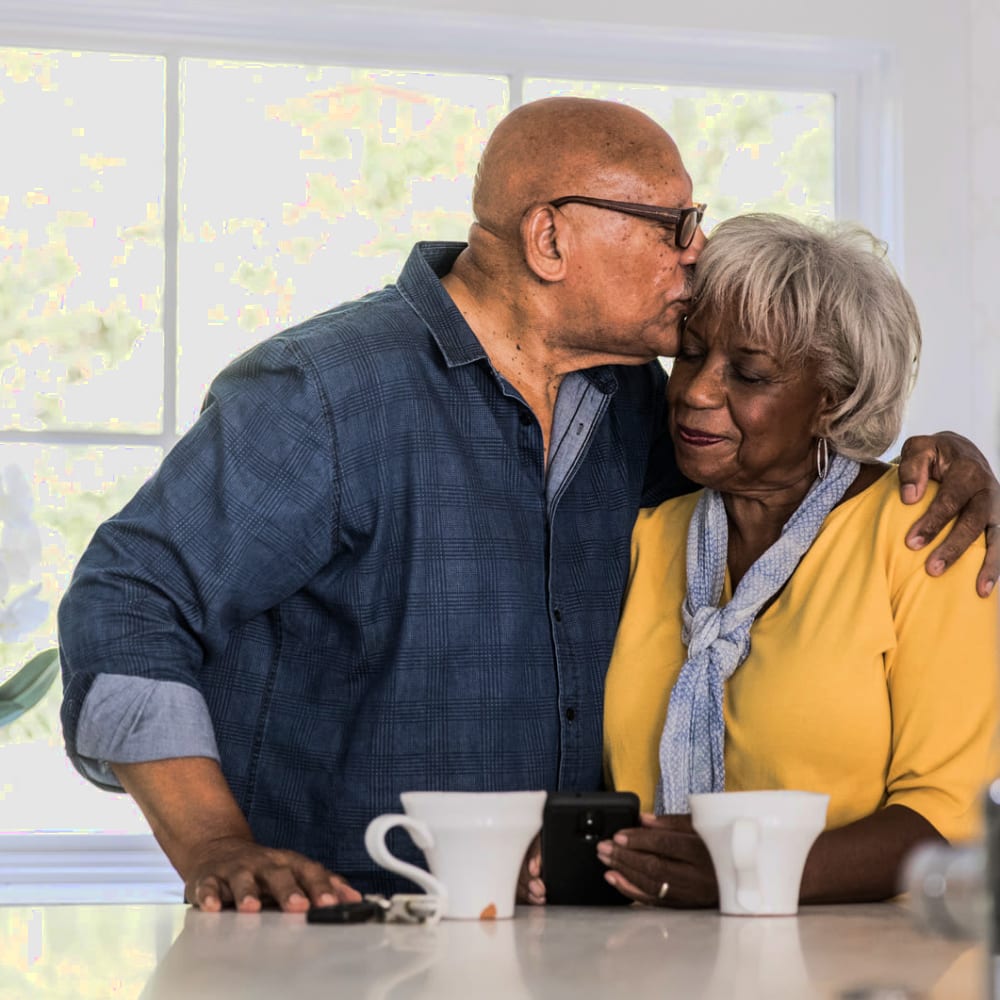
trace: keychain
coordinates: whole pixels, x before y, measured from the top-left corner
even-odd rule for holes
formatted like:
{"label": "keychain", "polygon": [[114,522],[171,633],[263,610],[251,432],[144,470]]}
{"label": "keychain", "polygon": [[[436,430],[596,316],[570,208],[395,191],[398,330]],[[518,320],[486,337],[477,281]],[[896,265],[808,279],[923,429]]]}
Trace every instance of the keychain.
{"label": "keychain", "polygon": [[363,896],[362,901],[336,904],[330,906],[314,907],[307,911],[306,920],[311,923],[335,923],[339,924],[377,922],[421,924],[435,925],[441,918],[443,907],[441,898],[424,894],[396,894],[388,898],[378,893]]}

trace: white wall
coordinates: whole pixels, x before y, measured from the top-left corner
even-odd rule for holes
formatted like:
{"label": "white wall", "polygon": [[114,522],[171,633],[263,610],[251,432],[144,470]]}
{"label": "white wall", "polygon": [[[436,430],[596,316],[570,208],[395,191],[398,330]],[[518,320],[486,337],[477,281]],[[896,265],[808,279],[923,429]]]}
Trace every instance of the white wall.
{"label": "white wall", "polygon": [[971,198],[972,352],[976,362],[986,374],[976,385],[975,411],[993,432],[994,462],[1000,447],[1000,7],[995,0],[973,0],[971,23],[970,142],[972,163]]}

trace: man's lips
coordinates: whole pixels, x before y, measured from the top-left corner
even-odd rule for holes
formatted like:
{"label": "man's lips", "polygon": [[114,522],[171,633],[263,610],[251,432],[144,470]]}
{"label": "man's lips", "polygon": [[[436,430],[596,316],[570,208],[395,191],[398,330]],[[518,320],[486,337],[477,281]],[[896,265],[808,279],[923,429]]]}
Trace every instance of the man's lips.
{"label": "man's lips", "polygon": [[677,431],[678,439],[684,443],[692,446],[701,447],[712,445],[722,442],[724,438],[683,425],[677,424]]}

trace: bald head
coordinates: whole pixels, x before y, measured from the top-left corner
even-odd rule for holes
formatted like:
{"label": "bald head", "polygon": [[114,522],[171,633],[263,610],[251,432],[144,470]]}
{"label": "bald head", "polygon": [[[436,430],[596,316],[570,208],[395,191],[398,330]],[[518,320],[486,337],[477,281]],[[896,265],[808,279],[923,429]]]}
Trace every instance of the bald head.
{"label": "bald head", "polygon": [[495,129],[483,153],[473,193],[474,221],[465,247],[441,282],[486,350],[494,366],[516,385],[535,412],[549,413],[564,372],[610,363],[637,364],[677,352],[679,320],[689,309],[691,271],[705,238],[697,234],[687,246],[679,248],[672,223],[578,200],[598,199],[679,209],[691,206],[692,185],[672,138],[644,113],[620,103],[560,96],[527,104],[511,112]]}
{"label": "bald head", "polygon": [[634,108],[614,102],[572,97],[554,97],[525,104],[508,114],[494,130],[481,159],[473,195],[473,211],[478,225],[497,235],[514,235],[525,208],[567,194],[586,194],[615,198],[639,197],[637,192],[622,191],[620,184],[662,181],[685,172],[678,150],[670,136],[651,118]]}

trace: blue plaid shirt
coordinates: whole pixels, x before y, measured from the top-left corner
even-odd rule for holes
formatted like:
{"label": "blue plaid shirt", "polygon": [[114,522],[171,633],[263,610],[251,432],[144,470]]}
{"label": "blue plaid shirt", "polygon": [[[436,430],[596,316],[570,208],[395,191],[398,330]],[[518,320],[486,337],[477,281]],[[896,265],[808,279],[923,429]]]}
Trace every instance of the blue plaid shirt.
{"label": "blue plaid shirt", "polygon": [[[596,368],[563,381],[548,474],[539,424],[518,394],[494,368],[440,283],[462,245],[422,244],[413,251],[397,283],[270,338],[234,362],[214,381],[200,419],[126,508],[98,530],[59,609],[64,686],[63,725],[69,755],[86,774],[114,742],[121,761],[210,752],[196,738],[198,705],[213,729],[223,771],[259,842],[300,851],[346,876],[364,891],[397,891],[404,884],[373,868],[362,843],[366,824],[377,813],[399,810],[399,793],[419,789],[592,789],[601,785],[603,688],[629,565],[630,532],[643,492],[647,461],[664,419],[664,377],[659,365]],[[96,677],[133,703],[126,718],[80,717]],[[655,503],[680,482],[665,451],[646,499]],[[419,858],[405,837],[394,848],[412,861]],[[134,753],[146,740],[160,751]]]}

